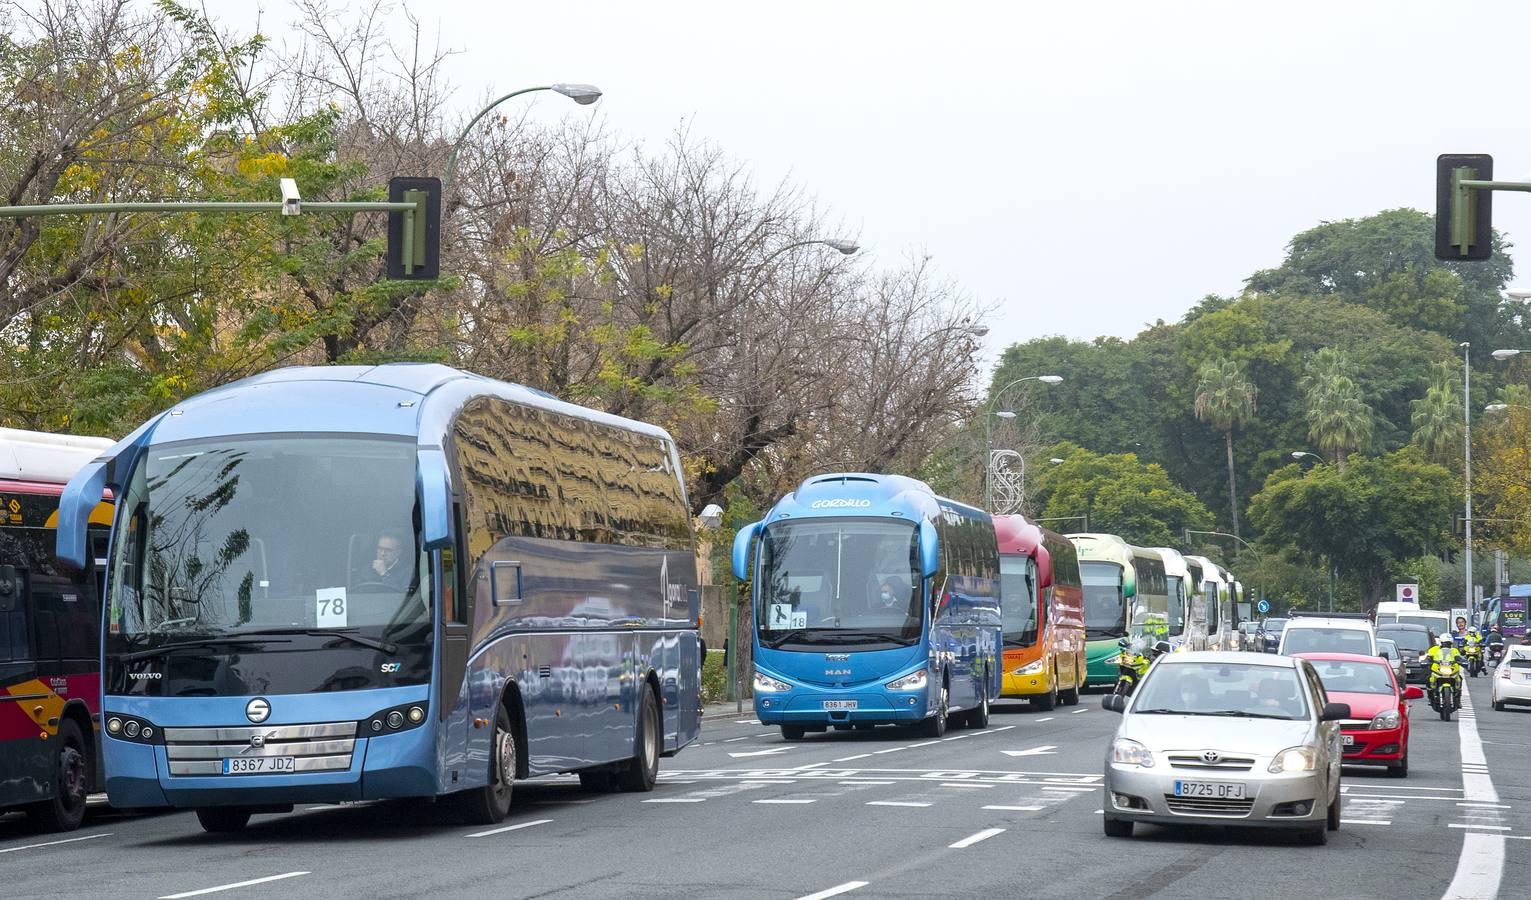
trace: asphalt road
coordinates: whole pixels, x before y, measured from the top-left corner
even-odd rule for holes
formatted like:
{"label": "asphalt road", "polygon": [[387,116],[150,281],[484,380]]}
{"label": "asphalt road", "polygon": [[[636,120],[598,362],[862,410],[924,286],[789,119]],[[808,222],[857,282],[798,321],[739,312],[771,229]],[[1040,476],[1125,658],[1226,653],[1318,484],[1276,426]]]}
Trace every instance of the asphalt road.
{"label": "asphalt road", "polygon": [[1448,725],[1416,702],[1410,777],[1398,781],[1362,768],[1345,770],[1345,824],[1326,847],[1307,847],[1282,834],[1233,828],[1177,830],[1140,826],[1131,840],[1104,838],[1099,816],[1102,758],[1118,717],[1099,709],[1099,696],[1048,713],[1001,705],[987,731],[955,730],[938,742],[891,730],[814,735],[793,744],[747,717],[706,723],[703,742],[662,763],[660,786],[651,794],[599,794],[584,792],[572,778],[522,783],[512,815],[500,828],[464,828],[438,806],[398,803],[299,808],[289,815],[258,816],[242,835],[208,836],[189,813],[127,816],[98,806],[83,829],[67,835],[32,836],[18,817],[0,818],[0,897],[180,898],[185,897],[558,897],[573,898],[977,896],[1059,898],[1442,898],[1455,879],[1464,896],[1531,896],[1531,758],[1531,711],[1491,712],[1486,678],[1470,681],[1472,708]]}

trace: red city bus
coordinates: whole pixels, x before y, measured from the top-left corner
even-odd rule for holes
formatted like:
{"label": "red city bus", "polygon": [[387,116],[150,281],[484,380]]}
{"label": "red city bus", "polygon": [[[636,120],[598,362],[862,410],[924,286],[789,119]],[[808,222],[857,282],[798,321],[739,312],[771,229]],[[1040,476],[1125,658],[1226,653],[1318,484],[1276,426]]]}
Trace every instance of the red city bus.
{"label": "red city bus", "polygon": [[1000,554],[1004,619],[1002,697],[1025,697],[1042,710],[1052,709],[1057,703],[1076,704],[1086,680],[1086,649],[1082,590],[1077,556],[1073,543],[1065,537],[1015,516],[993,516]]}
{"label": "red city bus", "polygon": [[88,793],[104,784],[99,737],[100,686],[99,651],[101,581],[112,507],[104,501],[92,512],[90,534],[94,564],[81,571],[56,560],[55,539],[60,494],[68,477],[114,442],[108,440],[47,434],[0,428],[0,814],[24,810],[40,830],[63,831],[77,829],[84,817]]}

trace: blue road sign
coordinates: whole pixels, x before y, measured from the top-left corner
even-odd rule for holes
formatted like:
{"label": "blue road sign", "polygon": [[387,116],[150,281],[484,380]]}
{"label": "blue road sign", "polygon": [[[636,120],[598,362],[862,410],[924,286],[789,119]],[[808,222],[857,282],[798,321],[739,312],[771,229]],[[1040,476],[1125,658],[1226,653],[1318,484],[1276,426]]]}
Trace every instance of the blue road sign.
{"label": "blue road sign", "polygon": [[1258,600],[1257,607],[1256,607],[1259,613],[1264,614],[1268,613],[1271,608],[1269,601],[1264,599]]}

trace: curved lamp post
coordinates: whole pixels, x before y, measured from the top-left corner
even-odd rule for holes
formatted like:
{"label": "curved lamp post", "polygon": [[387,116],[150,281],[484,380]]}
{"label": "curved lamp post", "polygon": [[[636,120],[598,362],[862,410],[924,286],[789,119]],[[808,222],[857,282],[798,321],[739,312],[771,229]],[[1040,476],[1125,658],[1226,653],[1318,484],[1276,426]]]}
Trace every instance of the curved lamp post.
{"label": "curved lamp post", "polygon": [[464,128],[454,143],[449,154],[442,186],[444,195],[454,180],[458,155],[462,146],[476,124],[496,107],[505,101],[521,95],[541,91],[552,91],[567,97],[581,105],[592,105],[602,96],[602,92],[592,84],[558,83],[557,84],[524,88],[504,95],[494,100],[476,114]]}
{"label": "curved lamp post", "polygon": [[[997,418],[1015,419],[1015,413],[1010,411],[996,411],[996,406],[1005,393],[1015,386],[1028,381],[1038,381],[1044,384],[1053,385],[1061,383],[1064,379],[1058,375],[1035,375],[1017,379],[1007,384],[994,394],[987,408],[985,416],[985,461],[983,492],[983,508],[988,511],[992,503],[992,478],[994,462],[994,454],[992,441],[993,419]],[[1024,459],[1022,465],[1022,478],[1024,484]]]}

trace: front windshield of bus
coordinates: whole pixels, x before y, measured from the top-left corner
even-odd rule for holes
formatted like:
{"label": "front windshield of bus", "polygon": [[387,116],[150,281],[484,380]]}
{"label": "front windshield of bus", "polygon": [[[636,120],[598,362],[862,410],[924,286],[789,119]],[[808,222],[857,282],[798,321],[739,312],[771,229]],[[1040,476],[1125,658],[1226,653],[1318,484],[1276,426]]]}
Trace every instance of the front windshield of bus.
{"label": "front windshield of bus", "polygon": [[175,641],[289,633],[355,633],[389,641],[428,642],[431,618],[430,581],[420,545],[415,493],[414,442],[383,438],[319,436],[239,438],[151,447],[136,468],[121,507],[112,563],[112,600],[107,631],[119,650],[131,651]]}
{"label": "front windshield of bus", "polygon": [[1034,646],[1038,639],[1039,627],[1035,564],[1029,557],[1006,555],[1001,557],[1001,596],[1003,600],[1003,642],[1006,647],[1024,648]]}
{"label": "front windshield of bus", "polygon": [[761,544],[756,611],[761,645],[775,649],[856,645],[909,646],[920,640],[924,618],[919,586],[917,530],[911,522],[870,519],[835,519],[831,520],[781,520],[767,527]]}
{"label": "front windshield of bus", "polygon": [[1179,576],[1170,576],[1167,580],[1168,599],[1167,604],[1168,634],[1172,636],[1179,636],[1184,634],[1186,622],[1186,596],[1184,579]]}
{"label": "front windshield of bus", "polygon": [[1126,608],[1122,585],[1122,567],[1114,563],[1094,561],[1080,561],[1080,569],[1084,598],[1086,633],[1087,639],[1096,640],[1122,637],[1126,635]]}

